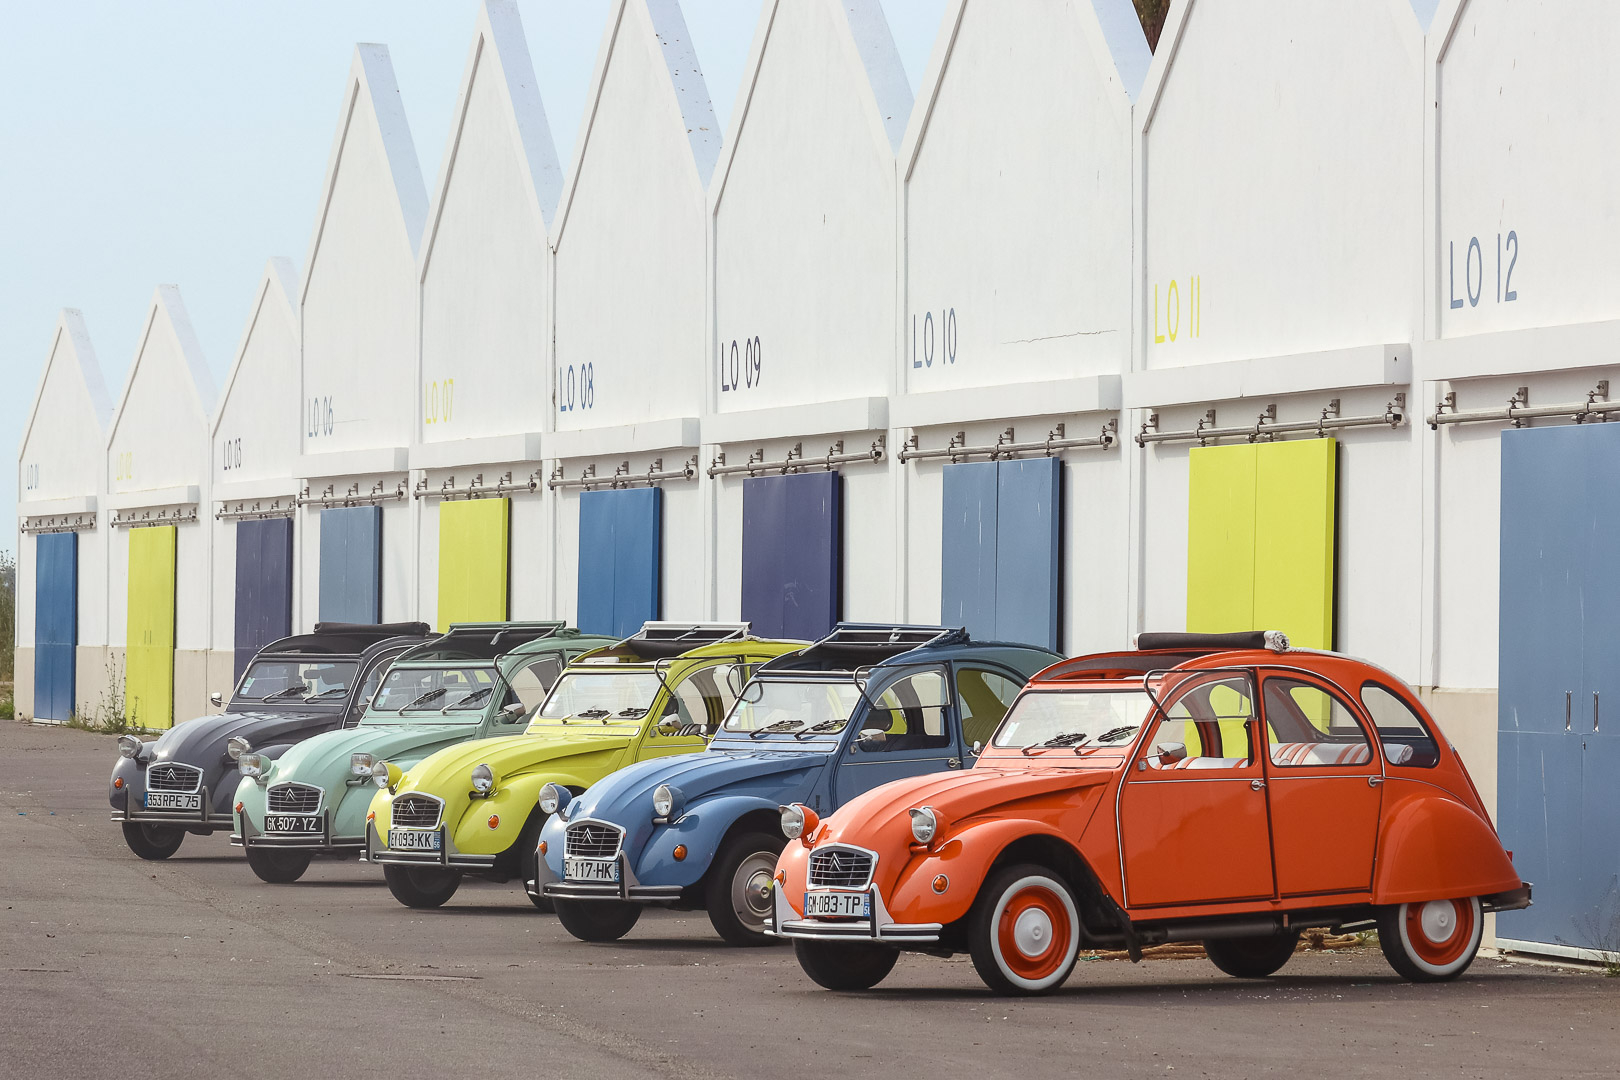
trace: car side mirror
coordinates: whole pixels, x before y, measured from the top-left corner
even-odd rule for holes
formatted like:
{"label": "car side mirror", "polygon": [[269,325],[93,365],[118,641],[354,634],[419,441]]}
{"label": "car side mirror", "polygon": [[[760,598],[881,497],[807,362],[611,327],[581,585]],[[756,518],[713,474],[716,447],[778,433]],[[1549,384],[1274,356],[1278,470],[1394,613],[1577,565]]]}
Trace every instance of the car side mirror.
{"label": "car side mirror", "polygon": [[222,707],[224,703],[224,698],[222,692],[217,691],[209,693],[209,698],[210,704],[216,707]]}
{"label": "car side mirror", "polygon": [[866,729],[861,731],[855,743],[860,750],[871,752],[881,751],[886,745],[888,734],[887,730],[877,729]]}
{"label": "car side mirror", "polygon": [[673,736],[680,734],[684,725],[678,714],[670,714],[663,717],[658,721],[656,729],[660,735]]}
{"label": "car side mirror", "polygon": [[520,701],[511,703],[503,707],[500,711],[502,722],[510,723],[515,722],[524,716],[527,710],[524,704]]}
{"label": "car side mirror", "polygon": [[1158,767],[1163,768],[1188,757],[1185,743],[1162,743],[1155,746],[1155,755],[1158,761]]}

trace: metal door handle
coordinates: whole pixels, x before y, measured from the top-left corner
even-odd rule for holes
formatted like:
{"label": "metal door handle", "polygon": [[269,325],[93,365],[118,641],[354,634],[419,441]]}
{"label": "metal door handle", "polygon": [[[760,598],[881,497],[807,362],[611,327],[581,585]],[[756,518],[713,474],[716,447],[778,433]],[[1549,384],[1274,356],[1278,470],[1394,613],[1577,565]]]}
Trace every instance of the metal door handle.
{"label": "metal door handle", "polygon": [[946,763],[948,768],[959,768],[962,763],[960,758],[954,757],[950,757]]}
{"label": "metal door handle", "polygon": [[1251,780],[1251,788],[1256,791],[1262,791],[1265,787],[1265,781],[1260,779]]}
{"label": "metal door handle", "polygon": [[1599,691],[1593,691],[1593,703],[1592,714],[1593,726],[1592,730],[1594,734],[1599,732]]}
{"label": "metal door handle", "polygon": [[1367,778],[1368,785],[1371,787],[1376,787],[1382,785],[1385,781],[1385,777],[1381,775],[1374,775]]}
{"label": "metal door handle", "polygon": [[1566,732],[1571,730],[1571,711],[1572,691],[1566,689],[1565,714],[1565,728]]}

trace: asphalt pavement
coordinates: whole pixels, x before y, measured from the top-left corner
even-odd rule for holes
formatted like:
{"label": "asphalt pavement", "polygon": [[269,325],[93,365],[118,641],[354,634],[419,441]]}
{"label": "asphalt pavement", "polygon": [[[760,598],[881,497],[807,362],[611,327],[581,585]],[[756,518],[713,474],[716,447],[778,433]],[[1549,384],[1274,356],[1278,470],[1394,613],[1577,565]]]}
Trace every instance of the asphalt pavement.
{"label": "asphalt pavement", "polygon": [[297,885],[262,885],[223,834],[187,838],[176,857],[154,864],[132,856],[109,817],[105,791],[116,750],[112,737],[59,728],[0,722],[0,1078],[71,1077],[471,1077],[910,1077],[1181,1076],[1613,1077],[1620,1072],[1620,978],[1483,956],[1457,983],[1417,986],[1398,980],[1375,948],[1298,954],[1277,977],[1259,982],[1229,979],[1202,958],[1083,962],[1058,994],[1014,1001],[988,995],[967,960],[906,956],[877,990],[837,996],[809,983],[786,948],[723,948],[703,913],[649,912],[627,939],[609,946],[580,944],[531,906],[519,886],[469,882],[444,909],[416,913],[397,904],[376,869],[351,861],[317,862]]}

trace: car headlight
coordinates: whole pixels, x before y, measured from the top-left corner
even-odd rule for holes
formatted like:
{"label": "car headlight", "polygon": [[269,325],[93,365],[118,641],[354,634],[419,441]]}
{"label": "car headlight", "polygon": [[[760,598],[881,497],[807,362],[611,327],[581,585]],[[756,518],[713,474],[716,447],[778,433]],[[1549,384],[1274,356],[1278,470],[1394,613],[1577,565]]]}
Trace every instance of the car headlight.
{"label": "car headlight", "polygon": [[917,843],[926,845],[932,841],[937,831],[938,825],[938,817],[932,808],[926,806],[909,810],[909,814],[911,818],[911,830]]}
{"label": "car headlight", "polygon": [[653,793],[652,804],[656,815],[661,818],[671,820],[679,814],[684,802],[682,794],[678,788],[665,784],[658,786]]}
{"label": "car headlight", "polygon": [[799,803],[781,807],[781,830],[788,839],[797,839],[802,835],[805,829],[806,819],[803,807]]}
{"label": "car headlight", "polygon": [[363,752],[352,753],[350,763],[352,776],[365,778],[372,776],[375,759],[371,753]]}
{"label": "car headlight", "polygon": [[396,780],[397,767],[392,767],[385,761],[378,760],[374,762],[369,771],[374,784],[380,789],[388,789],[392,787]]}
{"label": "car headlight", "polygon": [[492,769],[486,764],[479,764],[472,769],[470,778],[473,790],[480,794],[488,794],[492,791],[494,784],[494,777]]}
{"label": "car headlight", "polygon": [[228,740],[226,746],[226,753],[228,758],[234,761],[239,761],[242,755],[250,752],[252,746],[246,738],[236,735]]}
{"label": "car headlight", "polygon": [[132,734],[126,734],[118,736],[117,743],[120,755],[125,758],[135,759],[139,757],[143,744],[141,739],[137,736]]}
{"label": "car headlight", "polygon": [[268,763],[260,754],[245,753],[238,757],[237,762],[240,774],[250,778],[259,778],[263,776],[268,767]]}
{"label": "car headlight", "polygon": [[571,802],[571,793],[568,789],[554,783],[547,783],[541,789],[538,799],[538,805],[542,812],[548,815],[555,814],[565,809]]}

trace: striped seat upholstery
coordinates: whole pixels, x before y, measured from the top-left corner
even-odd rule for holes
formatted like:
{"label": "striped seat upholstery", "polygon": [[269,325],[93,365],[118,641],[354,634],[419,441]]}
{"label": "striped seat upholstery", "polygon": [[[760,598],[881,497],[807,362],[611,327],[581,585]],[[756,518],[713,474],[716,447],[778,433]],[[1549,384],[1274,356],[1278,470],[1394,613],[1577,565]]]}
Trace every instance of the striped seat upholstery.
{"label": "striped seat upholstery", "polygon": [[1280,766],[1355,766],[1367,764],[1371,759],[1371,748],[1365,743],[1337,743],[1292,742],[1272,744],[1271,755],[1273,764]]}

